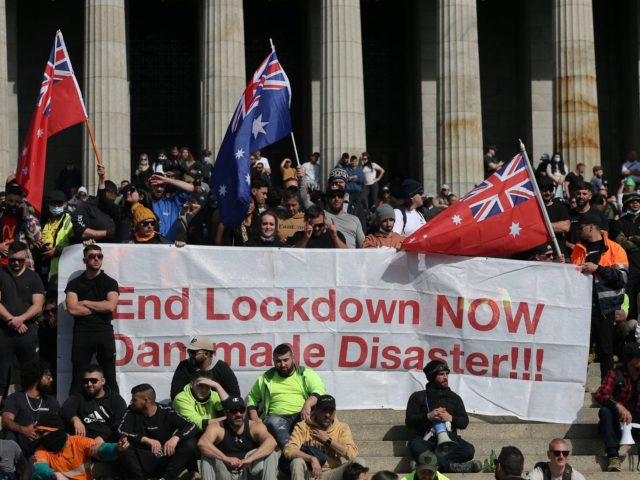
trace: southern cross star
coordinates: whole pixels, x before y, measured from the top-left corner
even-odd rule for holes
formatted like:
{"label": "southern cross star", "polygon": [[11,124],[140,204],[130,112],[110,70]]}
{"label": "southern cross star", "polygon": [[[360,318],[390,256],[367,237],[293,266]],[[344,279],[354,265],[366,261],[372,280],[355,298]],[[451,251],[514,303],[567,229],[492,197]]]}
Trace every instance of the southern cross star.
{"label": "southern cross star", "polygon": [[225,196],[226,194],[226,185],[221,185],[219,188],[218,192],[220,196]]}
{"label": "southern cross star", "polygon": [[258,134],[261,133],[266,134],[266,130],[265,132],[264,127],[265,126],[270,122],[262,122],[262,114],[259,115],[259,116],[254,119],[252,126],[252,133],[254,137],[254,139],[257,138]]}
{"label": "southern cross star", "polygon": [[462,220],[460,216],[456,214],[452,216],[452,222],[456,225],[460,225],[462,222]]}

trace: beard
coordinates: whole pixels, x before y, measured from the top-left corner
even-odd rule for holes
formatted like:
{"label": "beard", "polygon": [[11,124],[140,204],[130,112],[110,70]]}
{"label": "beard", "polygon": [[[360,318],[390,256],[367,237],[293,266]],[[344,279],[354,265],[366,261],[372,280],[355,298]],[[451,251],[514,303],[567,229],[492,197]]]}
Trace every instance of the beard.
{"label": "beard", "polygon": [[37,390],[41,393],[47,394],[52,393],[52,386],[50,385],[46,385],[41,382],[39,382],[37,386]]}

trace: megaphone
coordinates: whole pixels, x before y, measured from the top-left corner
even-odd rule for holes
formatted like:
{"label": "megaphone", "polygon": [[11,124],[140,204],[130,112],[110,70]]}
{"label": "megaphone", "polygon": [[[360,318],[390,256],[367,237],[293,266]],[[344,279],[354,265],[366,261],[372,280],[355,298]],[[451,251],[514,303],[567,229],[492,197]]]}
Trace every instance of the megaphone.
{"label": "megaphone", "polygon": [[627,424],[621,423],[622,437],[621,435],[620,446],[627,445],[635,445],[636,443],[632,435],[632,428],[640,429],[640,424],[635,423],[631,423]]}
{"label": "megaphone", "polygon": [[425,441],[427,438],[427,436],[435,435],[437,440],[437,445],[434,453],[438,456],[446,455],[453,450],[459,445],[450,438],[448,432],[446,424],[443,422],[434,423],[433,428],[428,433],[425,437]]}

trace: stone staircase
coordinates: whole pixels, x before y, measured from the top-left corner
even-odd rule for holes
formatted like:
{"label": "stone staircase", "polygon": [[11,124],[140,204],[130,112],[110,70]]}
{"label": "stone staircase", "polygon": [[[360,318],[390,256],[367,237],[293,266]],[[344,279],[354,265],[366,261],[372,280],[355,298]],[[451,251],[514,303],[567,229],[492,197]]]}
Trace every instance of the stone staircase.
{"label": "stone staircase", "polygon": [[[620,452],[623,457],[623,470],[620,474],[603,472],[607,461],[597,428],[598,418],[598,406],[592,399],[592,393],[600,383],[598,364],[592,364],[589,368],[584,403],[585,408],[580,422],[573,424],[557,424],[522,421],[512,417],[492,417],[472,415],[469,427],[461,433],[462,437],[471,442],[476,448],[476,458],[483,461],[489,456],[492,449],[498,454],[502,446],[513,445],[521,449],[525,457],[525,472],[531,470],[536,462],[547,459],[546,452],[550,439],[557,437],[570,439],[573,448],[569,463],[587,478],[596,480],[614,477],[618,480],[638,480],[640,473],[635,469],[638,458],[635,447],[622,447]],[[402,474],[410,471],[408,443],[413,434],[404,426],[404,411],[386,410],[350,410],[337,412],[339,419],[349,424],[360,451],[360,456],[366,460],[372,474],[380,470],[390,470]],[[468,477],[486,480],[493,479],[493,473],[473,474],[446,474],[451,480]]]}

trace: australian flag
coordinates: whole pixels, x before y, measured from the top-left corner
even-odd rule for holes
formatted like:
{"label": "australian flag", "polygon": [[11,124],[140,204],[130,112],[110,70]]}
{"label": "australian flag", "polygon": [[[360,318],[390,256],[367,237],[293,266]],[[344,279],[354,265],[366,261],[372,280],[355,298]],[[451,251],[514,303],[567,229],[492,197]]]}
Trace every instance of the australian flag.
{"label": "australian flag", "polygon": [[237,106],[218,153],[211,177],[211,186],[217,196],[222,222],[227,228],[239,225],[245,217],[249,205],[251,176],[249,155],[253,152],[263,148],[281,139],[292,131],[290,115],[291,90],[289,81],[273,50],[260,65],[249,82]]}

